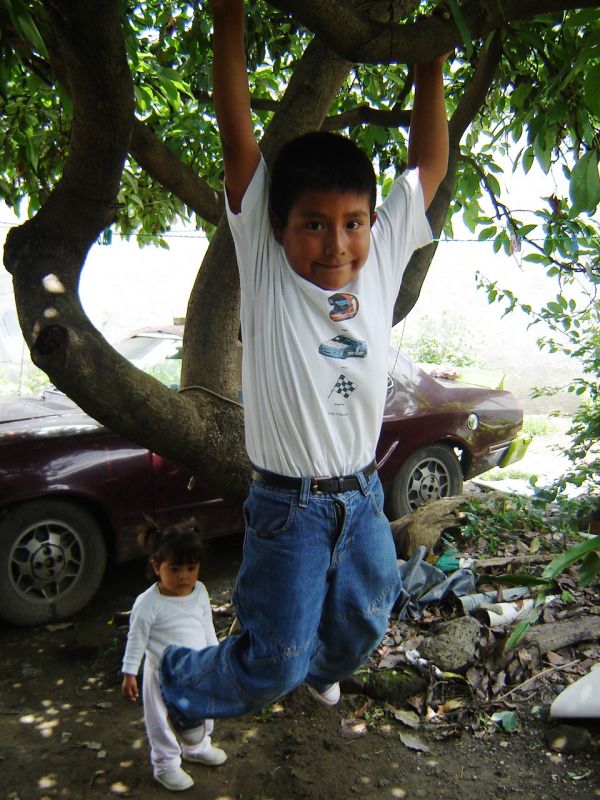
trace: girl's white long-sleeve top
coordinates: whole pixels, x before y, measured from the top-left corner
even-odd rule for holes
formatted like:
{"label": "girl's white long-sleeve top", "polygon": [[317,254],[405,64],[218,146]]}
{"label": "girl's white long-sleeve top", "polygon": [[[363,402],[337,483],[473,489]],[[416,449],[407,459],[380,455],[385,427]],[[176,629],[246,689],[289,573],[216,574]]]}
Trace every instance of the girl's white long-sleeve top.
{"label": "girl's white long-sleeve top", "polygon": [[165,648],[170,645],[184,646],[199,650],[218,643],[214,627],[209,597],[205,585],[197,581],[193,591],[188,595],[182,597],[161,595],[156,582],[137,597],[132,609],[128,636],[122,669],[123,673],[137,675],[144,656],[156,666]]}

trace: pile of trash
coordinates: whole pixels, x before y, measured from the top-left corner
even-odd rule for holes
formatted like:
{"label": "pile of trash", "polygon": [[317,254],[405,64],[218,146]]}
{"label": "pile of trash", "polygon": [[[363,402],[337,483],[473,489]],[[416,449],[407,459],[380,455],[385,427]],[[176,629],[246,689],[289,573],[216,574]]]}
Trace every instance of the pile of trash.
{"label": "pile of trash", "polygon": [[[466,729],[482,737],[499,725],[507,732],[518,726],[520,713],[527,712],[547,720],[600,719],[600,613],[598,581],[583,587],[576,569],[565,569],[551,585],[535,578],[563,552],[555,532],[528,531],[515,536],[513,531],[506,531],[505,547],[496,545],[493,557],[477,553],[473,544],[460,548],[460,507],[466,499],[445,498],[446,503],[425,513],[432,524],[422,526],[430,535],[427,544],[410,543],[411,555],[398,561],[403,587],[386,637],[360,678],[362,692],[379,702],[385,701],[392,714],[403,723],[437,738],[459,735]],[[395,533],[406,532],[407,518],[392,524]],[[600,537],[596,536],[584,547],[598,549]],[[347,691],[358,691],[356,678],[345,687]],[[431,531],[442,517],[437,533]]]}

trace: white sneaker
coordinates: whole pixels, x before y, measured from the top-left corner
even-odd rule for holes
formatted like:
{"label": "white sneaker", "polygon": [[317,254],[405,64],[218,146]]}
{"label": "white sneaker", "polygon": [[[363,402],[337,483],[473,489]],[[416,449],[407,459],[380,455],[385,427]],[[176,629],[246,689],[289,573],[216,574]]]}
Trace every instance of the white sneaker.
{"label": "white sneaker", "polygon": [[328,685],[322,692],[318,690],[313,686],[307,684],[308,691],[316,700],[325,705],[330,706],[334,706],[339,702],[341,694],[340,689],[340,684],[338,682]]}
{"label": "white sneaker", "polygon": [[225,762],[227,758],[227,755],[224,750],[211,745],[207,751],[202,753],[186,753],[184,752],[182,756],[185,761],[212,766],[217,766]]}
{"label": "white sneaker", "polygon": [[154,776],[155,780],[161,784],[162,786],[171,791],[182,791],[194,786],[194,781],[192,777],[180,767]]}

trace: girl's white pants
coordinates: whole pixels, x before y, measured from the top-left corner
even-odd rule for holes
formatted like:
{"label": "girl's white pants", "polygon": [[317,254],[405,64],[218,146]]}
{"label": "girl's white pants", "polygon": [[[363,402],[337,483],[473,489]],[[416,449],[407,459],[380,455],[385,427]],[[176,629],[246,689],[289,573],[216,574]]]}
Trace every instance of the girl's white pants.
{"label": "girl's white pants", "polygon": [[214,726],[213,720],[209,719],[205,720],[205,736],[199,744],[192,747],[180,744],[168,723],[167,714],[160,692],[157,668],[146,658],[144,662],[142,696],[144,712],[144,720],[150,747],[150,755],[154,776],[173,770],[181,765],[181,754],[202,755],[211,749],[211,736]]}

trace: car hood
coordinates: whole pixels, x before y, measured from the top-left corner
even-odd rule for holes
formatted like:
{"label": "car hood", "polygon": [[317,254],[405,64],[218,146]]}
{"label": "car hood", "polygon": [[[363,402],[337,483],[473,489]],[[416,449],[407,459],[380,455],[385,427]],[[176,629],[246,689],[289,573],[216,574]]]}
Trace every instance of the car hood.
{"label": "car hood", "polygon": [[4,424],[29,420],[33,420],[70,414],[84,414],[81,410],[64,395],[55,394],[49,395],[45,393],[39,397],[11,397],[0,401],[0,424]]}
{"label": "car hood", "polygon": [[0,438],[3,443],[15,440],[15,437],[32,437],[54,435],[64,435],[66,431],[71,434],[82,433],[102,427],[99,423],[90,417],[69,398],[57,391],[51,389],[39,396],[23,397],[10,397],[0,401]]}

